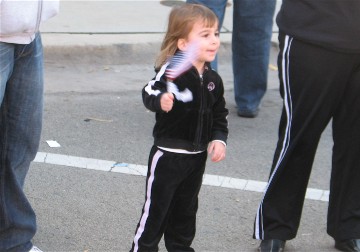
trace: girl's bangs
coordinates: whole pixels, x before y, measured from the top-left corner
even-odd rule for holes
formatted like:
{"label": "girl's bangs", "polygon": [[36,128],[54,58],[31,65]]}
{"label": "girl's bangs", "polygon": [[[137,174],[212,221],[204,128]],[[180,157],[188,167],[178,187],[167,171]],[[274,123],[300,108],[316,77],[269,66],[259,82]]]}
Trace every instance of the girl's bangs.
{"label": "girl's bangs", "polygon": [[217,22],[217,18],[213,16],[205,16],[207,17],[203,17],[202,20],[203,23],[205,27],[213,27]]}

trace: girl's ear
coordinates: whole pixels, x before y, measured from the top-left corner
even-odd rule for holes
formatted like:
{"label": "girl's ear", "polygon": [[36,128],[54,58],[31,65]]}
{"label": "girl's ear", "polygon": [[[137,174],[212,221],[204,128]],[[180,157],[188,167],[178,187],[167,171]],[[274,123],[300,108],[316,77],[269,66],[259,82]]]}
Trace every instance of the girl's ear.
{"label": "girl's ear", "polygon": [[186,50],[186,47],[187,43],[185,39],[179,39],[177,43],[177,46],[179,50],[184,51]]}

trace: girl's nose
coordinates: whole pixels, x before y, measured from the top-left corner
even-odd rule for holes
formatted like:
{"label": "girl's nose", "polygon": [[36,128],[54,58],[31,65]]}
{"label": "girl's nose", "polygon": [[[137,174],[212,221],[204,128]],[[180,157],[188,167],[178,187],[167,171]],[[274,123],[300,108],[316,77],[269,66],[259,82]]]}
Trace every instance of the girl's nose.
{"label": "girl's nose", "polygon": [[219,43],[219,38],[220,37],[214,36],[212,40],[212,44],[216,44]]}

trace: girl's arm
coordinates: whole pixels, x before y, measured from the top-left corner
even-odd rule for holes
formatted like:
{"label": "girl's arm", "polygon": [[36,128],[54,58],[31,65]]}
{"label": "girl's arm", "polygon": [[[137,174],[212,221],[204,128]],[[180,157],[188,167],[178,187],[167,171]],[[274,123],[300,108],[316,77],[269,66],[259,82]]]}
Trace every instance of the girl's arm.
{"label": "girl's arm", "polygon": [[[142,96],[145,107],[151,111],[155,112],[159,112],[163,111],[163,109],[161,103],[161,99],[164,94],[167,93],[167,89],[166,80],[164,73],[165,71],[165,67],[163,66],[156,74],[156,75],[147,85],[146,84],[142,90]],[[167,111],[171,110],[171,108],[167,107],[166,106]],[[164,103],[163,106],[164,108]]]}

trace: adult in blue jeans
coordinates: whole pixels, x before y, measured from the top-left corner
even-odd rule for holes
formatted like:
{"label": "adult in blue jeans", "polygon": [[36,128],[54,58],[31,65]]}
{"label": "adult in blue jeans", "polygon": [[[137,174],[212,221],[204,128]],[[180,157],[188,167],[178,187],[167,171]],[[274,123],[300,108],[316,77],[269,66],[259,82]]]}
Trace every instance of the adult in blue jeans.
{"label": "adult in blue jeans", "polygon": [[40,23],[56,14],[60,3],[56,1],[6,1],[0,0],[1,10],[0,43],[0,174],[0,252],[14,252],[42,251],[33,245],[31,241],[36,231],[36,216],[23,190],[24,182],[31,162],[35,157],[39,144],[42,125],[43,99],[43,56],[41,38],[38,31]]}
{"label": "adult in blue jeans", "polygon": [[[233,0],[233,23],[232,46],[232,57],[234,80],[234,93],[238,116],[250,118],[254,118],[258,115],[260,103],[267,89],[267,80],[273,21],[273,17],[275,10],[276,0]],[[187,0],[187,3],[197,3],[205,5],[211,9],[218,16],[219,22],[219,30],[223,23],[227,0]],[[213,61],[212,65],[214,69],[217,69],[217,61]]]}

